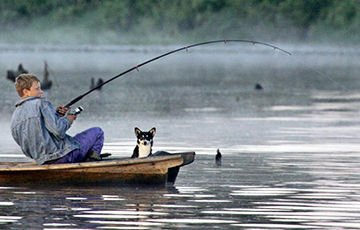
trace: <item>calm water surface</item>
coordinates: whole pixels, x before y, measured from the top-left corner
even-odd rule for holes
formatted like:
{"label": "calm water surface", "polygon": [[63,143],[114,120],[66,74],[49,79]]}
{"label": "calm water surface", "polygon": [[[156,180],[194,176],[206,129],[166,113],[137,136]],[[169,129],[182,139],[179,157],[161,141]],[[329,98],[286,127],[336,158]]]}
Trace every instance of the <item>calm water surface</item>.
{"label": "calm water surface", "polygon": [[[0,185],[0,229],[320,229],[360,229],[360,148],[359,141],[360,121],[359,116],[360,92],[359,71],[360,51],[333,48],[283,47],[293,53],[293,58],[262,46],[235,46],[214,46],[177,54],[142,68],[129,74],[78,103],[85,109],[69,131],[71,135],[93,126],[101,126],[106,134],[105,151],[121,157],[130,156],[135,145],[134,126],[144,129],[157,128],[154,150],[165,150],[175,152],[192,150],[197,152],[196,162],[182,168],[175,185],[157,188],[125,187],[53,188],[43,185],[35,188]],[[121,72],[174,47],[36,47],[11,47],[2,45],[0,55],[0,72],[5,74],[7,69],[15,69],[20,62],[31,72],[42,78],[44,59],[49,64],[54,87],[44,94],[55,106],[65,103],[89,89],[91,77],[107,79]],[[0,107],[0,156],[3,160],[20,161],[25,159],[9,134],[10,120],[14,104],[18,99],[13,86],[4,76],[0,81],[1,98]],[[218,147],[223,155],[222,166],[216,166],[214,158]],[[254,90],[255,83],[260,83],[264,89],[260,91]]]}

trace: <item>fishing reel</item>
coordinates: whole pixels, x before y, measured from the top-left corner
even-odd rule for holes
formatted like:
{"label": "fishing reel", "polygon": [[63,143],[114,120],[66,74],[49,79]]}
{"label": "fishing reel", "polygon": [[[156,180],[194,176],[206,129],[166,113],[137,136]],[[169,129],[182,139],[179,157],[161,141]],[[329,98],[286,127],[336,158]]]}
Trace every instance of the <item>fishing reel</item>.
{"label": "fishing reel", "polygon": [[84,109],[80,106],[78,107],[74,110],[69,113],[69,114],[73,115],[77,115],[81,113]]}

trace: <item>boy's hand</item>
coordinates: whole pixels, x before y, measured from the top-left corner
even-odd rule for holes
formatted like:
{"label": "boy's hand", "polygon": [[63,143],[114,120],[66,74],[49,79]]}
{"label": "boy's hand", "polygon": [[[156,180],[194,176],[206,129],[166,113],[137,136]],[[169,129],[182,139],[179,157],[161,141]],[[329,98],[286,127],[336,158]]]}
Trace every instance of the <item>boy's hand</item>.
{"label": "boy's hand", "polygon": [[78,115],[70,114],[68,115],[67,116],[68,121],[69,119],[70,124],[73,124],[73,121],[76,120],[77,116]]}
{"label": "boy's hand", "polygon": [[56,110],[60,117],[63,117],[69,109],[69,108],[62,106],[58,106],[56,109]]}

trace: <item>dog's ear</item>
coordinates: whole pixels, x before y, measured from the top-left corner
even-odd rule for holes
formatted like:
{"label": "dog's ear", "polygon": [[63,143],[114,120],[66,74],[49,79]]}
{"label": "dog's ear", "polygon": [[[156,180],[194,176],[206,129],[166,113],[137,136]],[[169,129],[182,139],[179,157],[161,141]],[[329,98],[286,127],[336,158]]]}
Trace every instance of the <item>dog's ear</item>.
{"label": "dog's ear", "polygon": [[135,127],[135,135],[137,136],[142,132],[139,128]]}
{"label": "dog's ear", "polygon": [[152,136],[153,137],[154,137],[156,133],[156,129],[154,126],[149,132]]}

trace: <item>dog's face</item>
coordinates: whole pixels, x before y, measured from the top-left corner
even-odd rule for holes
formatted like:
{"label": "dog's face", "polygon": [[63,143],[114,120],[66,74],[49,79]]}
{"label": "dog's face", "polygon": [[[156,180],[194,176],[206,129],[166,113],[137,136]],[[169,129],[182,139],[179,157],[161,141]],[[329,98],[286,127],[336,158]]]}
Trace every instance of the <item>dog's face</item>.
{"label": "dog's face", "polygon": [[153,143],[153,139],[155,135],[156,131],[156,129],[155,127],[148,131],[149,132],[144,132],[140,130],[140,129],[136,127],[135,130],[135,134],[137,138],[137,144],[141,146],[147,146],[151,147]]}

